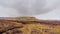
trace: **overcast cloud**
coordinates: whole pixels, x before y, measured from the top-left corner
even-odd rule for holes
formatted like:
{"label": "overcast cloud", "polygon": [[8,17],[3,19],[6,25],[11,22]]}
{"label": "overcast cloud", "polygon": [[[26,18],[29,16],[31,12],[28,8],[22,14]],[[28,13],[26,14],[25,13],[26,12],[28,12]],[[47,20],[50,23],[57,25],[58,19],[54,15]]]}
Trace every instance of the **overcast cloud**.
{"label": "overcast cloud", "polygon": [[60,0],[0,0],[0,17],[14,17],[27,16],[32,16],[30,15],[35,16],[38,18],[45,19],[51,19],[60,20]]}

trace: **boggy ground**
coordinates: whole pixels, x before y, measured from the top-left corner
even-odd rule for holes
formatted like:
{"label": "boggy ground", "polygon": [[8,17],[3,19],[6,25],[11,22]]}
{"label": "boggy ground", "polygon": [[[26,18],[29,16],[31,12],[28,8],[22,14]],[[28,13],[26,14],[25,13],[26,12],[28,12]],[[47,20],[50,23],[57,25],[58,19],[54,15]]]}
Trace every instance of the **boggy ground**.
{"label": "boggy ground", "polygon": [[33,17],[21,17],[17,18],[0,18],[0,34],[60,34],[60,21],[52,20],[40,20]]}

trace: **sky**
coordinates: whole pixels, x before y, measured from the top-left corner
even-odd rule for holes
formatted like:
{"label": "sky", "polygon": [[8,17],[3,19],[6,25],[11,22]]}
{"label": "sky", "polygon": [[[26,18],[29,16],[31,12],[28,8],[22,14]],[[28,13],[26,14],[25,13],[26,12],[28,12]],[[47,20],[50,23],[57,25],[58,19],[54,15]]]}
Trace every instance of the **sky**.
{"label": "sky", "polygon": [[0,17],[15,17],[28,16],[33,16],[41,19],[48,20],[60,20],[60,0],[0,0]]}

